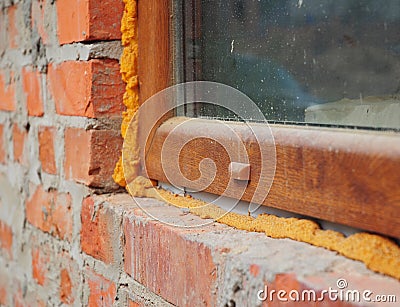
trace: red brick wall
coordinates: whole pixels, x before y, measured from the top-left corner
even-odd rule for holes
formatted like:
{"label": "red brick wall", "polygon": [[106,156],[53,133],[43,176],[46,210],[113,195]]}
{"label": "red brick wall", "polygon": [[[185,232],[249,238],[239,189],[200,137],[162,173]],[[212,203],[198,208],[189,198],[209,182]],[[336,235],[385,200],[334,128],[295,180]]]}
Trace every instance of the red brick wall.
{"label": "red brick wall", "polygon": [[[119,58],[122,51],[119,28],[124,6],[122,0],[2,0],[0,4],[0,306],[51,306],[63,304],[77,306],[167,306],[171,305],[184,306],[293,306],[285,303],[257,300],[257,292],[267,286],[273,289],[320,289],[316,280],[324,287],[334,286],[335,278],[346,277],[353,288],[365,286],[365,281],[378,292],[389,289],[399,292],[398,281],[371,273],[363,264],[348,260],[331,252],[288,240],[272,240],[261,234],[250,233],[215,224],[208,227],[191,229],[175,228],[151,219],[113,182],[111,176],[122,146],[120,130],[124,85],[119,74]],[[147,207],[170,219],[184,219],[188,222],[199,218],[153,200],[147,200]],[[320,306],[346,306],[345,302],[325,300]]]}
{"label": "red brick wall", "polygon": [[[96,304],[99,298],[106,297],[113,301],[116,297],[116,283],[103,279],[81,250],[85,247],[85,239],[81,239],[81,210],[83,201],[93,193],[102,193],[119,190],[111,176],[122,146],[120,131],[121,115],[124,108],[122,101],[125,86],[119,72],[119,59],[122,49],[120,42],[120,26],[124,5],[122,0],[105,1],[101,0],[32,0],[10,1],[0,1],[0,305],[58,305],[62,303],[74,305]],[[88,244],[95,248],[95,243],[104,240],[98,237]],[[104,291],[97,291],[100,284],[104,287]]]}

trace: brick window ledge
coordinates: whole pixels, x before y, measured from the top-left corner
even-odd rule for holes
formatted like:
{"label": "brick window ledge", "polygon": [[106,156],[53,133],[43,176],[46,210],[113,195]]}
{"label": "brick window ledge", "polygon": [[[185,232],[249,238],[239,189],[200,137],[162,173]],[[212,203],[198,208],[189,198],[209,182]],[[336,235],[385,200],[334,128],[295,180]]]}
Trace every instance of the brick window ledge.
{"label": "brick window ledge", "polygon": [[[127,299],[136,304],[167,302],[179,306],[287,306],[288,302],[281,301],[275,296],[280,289],[289,293],[292,289],[301,294],[303,290],[315,290],[320,296],[322,290],[337,289],[338,279],[344,279],[347,283],[345,290],[371,290],[371,298],[378,294],[395,295],[400,300],[400,287],[397,280],[369,271],[363,263],[351,260],[327,250],[287,239],[271,239],[260,233],[250,233],[217,223],[194,229],[173,227],[150,218],[128,194],[111,195],[91,196],[83,201],[81,244],[85,253],[105,263],[111,273],[117,265],[124,271],[129,289]],[[197,223],[201,218],[153,199],[142,200],[147,212],[155,212],[167,221],[178,220]],[[323,302],[304,302],[302,306],[363,306],[365,302],[349,302],[329,300],[327,293]],[[269,296],[263,303],[256,297],[260,290],[276,291],[272,303]],[[132,285],[139,285],[147,291],[136,291]],[[386,306],[381,303],[372,303],[367,306]],[[112,279],[112,273],[105,277]],[[111,282],[121,283],[121,279]]]}

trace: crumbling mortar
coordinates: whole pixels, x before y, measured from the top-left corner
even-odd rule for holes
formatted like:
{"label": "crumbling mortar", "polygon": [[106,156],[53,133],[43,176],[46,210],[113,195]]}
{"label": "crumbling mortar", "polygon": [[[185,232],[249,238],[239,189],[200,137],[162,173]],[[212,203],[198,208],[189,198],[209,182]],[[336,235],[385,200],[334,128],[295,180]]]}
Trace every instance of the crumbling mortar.
{"label": "crumbling mortar", "polygon": [[37,31],[33,31],[32,35],[32,39],[30,52],[32,59],[32,65],[33,67],[37,67],[40,72],[43,73],[47,73],[47,68],[48,62],[46,56],[46,48],[42,41],[42,40]]}
{"label": "crumbling mortar", "polygon": [[125,273],[123,271],[122,276],[123,280],[122,287],[119,288],[121,292],[126,292],[126,297],[135,301],[138,297],[140,302],[141,300],[145,306],[162,306],[171,307],[175,306],[158,295],[152,292],[147,288],[141,284]]}
{"label": "crumbling mortar", "polygon": [[106,203],[102,200],[98,200],[100,201],[95,201],[94,203],[94,207],[91,218],[92,223],[95,219],[97,215],[98,211],[99,210],[103,208],[103,204]]}
{"label": "crumbling mortar", "polygon": [[39,239],[39,244],[47,243],[51,246],[58,250],[62,250],[69,251],[71,248],[71,243],[66,240],[61,239],[39,229],[32,225],[28,222],[26,226],[27,231],[25,241],[30,246],[31,242],[30,237],[34,236],[35,237]]}

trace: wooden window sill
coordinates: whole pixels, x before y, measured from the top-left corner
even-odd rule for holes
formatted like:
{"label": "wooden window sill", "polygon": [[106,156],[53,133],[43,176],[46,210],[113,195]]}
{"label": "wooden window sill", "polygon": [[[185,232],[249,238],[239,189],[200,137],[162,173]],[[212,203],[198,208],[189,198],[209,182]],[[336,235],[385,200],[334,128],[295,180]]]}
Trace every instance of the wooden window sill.
{"label": "wooden window sill", "polygon": [[[338,129],[295,126],[271,125],[272,133],[275,139],[276,153],[276,171],[272,185],[268,195],[262,203],[264,205],[362,229],[394,237],[400,238],[400,193],[398,188],[400,181],[400,173],[398,169],[400,162],[400,145],[396,133],[389,133]],[[217,164],[217,172],[213,182],[203,191],[215,194],[224,193],[229,177],[228,169],[230,161],[225,149],[220,146],[211,145],[209,140],[223,137],[230,139],[229,135],[221,136],[221,122],[203,119],[190,119],[189,128],[173,135],[182,142],[189,141],[179,155],[179,163],[183,174],[190,181],[179,182],[179,178],[172,178],[176,183],[191,189],[199,188],[194,179],[199,178],[199,162],[206,157],[211,159]],[[162,149],[166,155],[177,154],[172,142],[164,145],[167,136],[181,123],[188,118],[174,117],[167,121],[158,128],[146,156],[146,167],[148,176],[152,179],[168,182],[172,174],[165,174],[161,158]],[[251,168],[251,178],[241,200],[251,201],[257,185],[261,184],[268,188],[268,182],[259,182],[260,170],[260,147],[272,145],[269,137],[257,141],[248,134],[248,127],[242,124],[230,122],[223,124],[232,126],[234,131],[243,137]],[[267,128],[261,124],[251,124],[251,128],[260,131]],[[200,134],[204,136],[205,129],[208,137],[197,138]],[[230,194],[225,196],[237,198],[237,195]]]}

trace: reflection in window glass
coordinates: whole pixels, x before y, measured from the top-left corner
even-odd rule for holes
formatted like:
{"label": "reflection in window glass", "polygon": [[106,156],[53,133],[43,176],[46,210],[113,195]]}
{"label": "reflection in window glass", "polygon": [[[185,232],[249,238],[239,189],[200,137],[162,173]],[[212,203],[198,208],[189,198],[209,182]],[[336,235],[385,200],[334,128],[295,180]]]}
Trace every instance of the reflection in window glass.
{"label": "reflection in window glass", "polygon": [[400,0],[236,0],[226,1],[194,0],[185,2],[185,12],[191,9],[193,22],[189,32],[186,16],[185,44],[194,52],[186,52],[186,80],[204,80],[221,82],[232,86],[242,91],[255,101],[269,121],[290,121],[326,124],[400,128]]}

